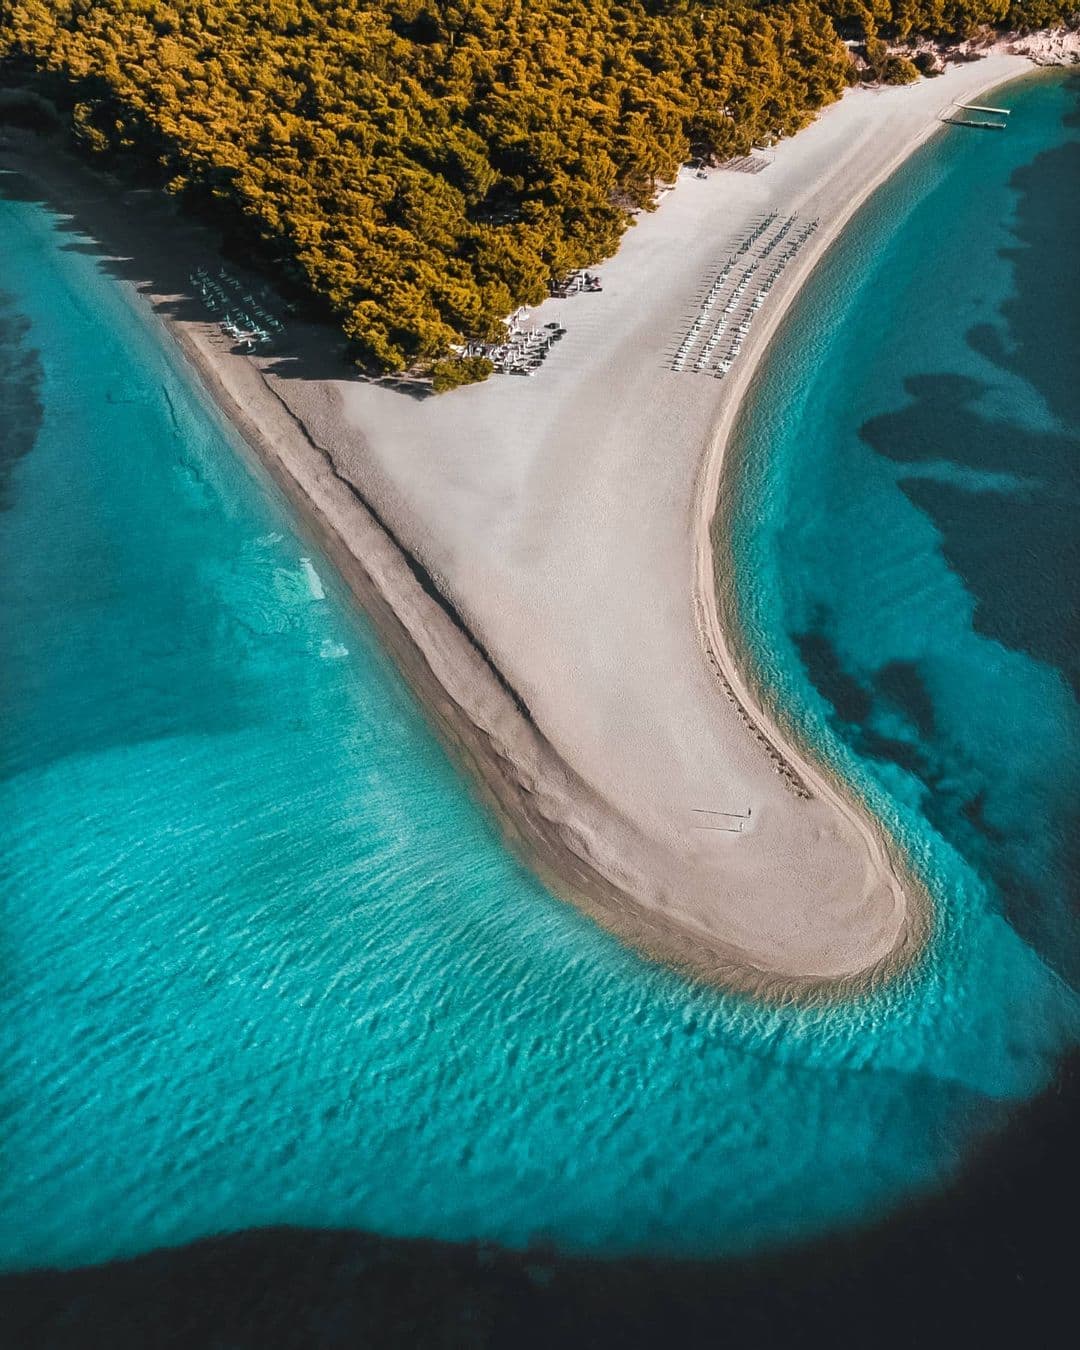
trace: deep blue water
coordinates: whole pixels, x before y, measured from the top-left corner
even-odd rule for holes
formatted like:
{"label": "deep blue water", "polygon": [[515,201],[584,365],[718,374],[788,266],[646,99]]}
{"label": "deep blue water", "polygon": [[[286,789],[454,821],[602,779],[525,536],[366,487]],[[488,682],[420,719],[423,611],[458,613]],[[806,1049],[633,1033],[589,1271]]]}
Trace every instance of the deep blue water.
{"label": "deep blue water", "polygon": [[[746,437],[751,471],[739,544],[762,578],[747,626],[787,705],[893,821],[934,883],[943,921],[916,976],[867,1001],[824,1011],[761,1008],[687,983],[642,961],[549,895],[507,854],[324,562],[247,460],[146,316],[133,310],[86,240],[13,182],[0,206],[0,594],[4,623],[0,808],[5,899],[0,997],[0,1265],[88,1263],[230,1229],[282,1222],[523,1244],[539,1237],[582,1252],[732,1253],[879,1214],[948,1177],[980,1137],[1047,1082],[1078,1028],[1077,1001],[1062,978],[1061,812],[1070,781],[1062,746],[1076,709],[1047,647],[993,636],[942,537],[963,549],[965,526],[938,524],[969,473],[994,473],[987,491],[1011,490],[1017,466],[908,460],[880,449],[910,408],[902,371],[952,377],[989,358],[945,337],[967,302],[935,299],[967,276],[957,218],[979,182],[990,266],[978,316],[1011,342],[1015,233],[1026,190],[1008,181],[1026,163],[1032,214],[1041,221],[1039,155],[1063,153],[1064,83],[1026,86],[1008,137],[936,143],[872,206],[788,326]],[[1018,499],[1031,509],[1071,413],[1037,391],[1047,358],[1020,345],[986,405],[1051,447]],[[820,564],[842,497],[799,487],[815,476],[797,441],[843,486],[848,515],[879,522],[869,545],[878,583],[841,550]],[[1006,805],[1039,782],[1043,829],[1021,831]],[[898,331],[905,267],[915,278],[923,334]],[[1002,897],[1006,862],[1034,888],[1021,923]],[[843,365],[871,345],[883,362],[868,393]],[[1064,490],[1057,483],[1022,547],[1042,547]],[[878,753],[885,736],[917,748],[925,773]],[[1011,785],[967,811],[980,786],[1005,770]],[[849,481],[844,452],[880,468]],[[899,523],[862,497],[878,485]],[[310,586],[305,557],[323,579],[325,599]],[[950,823],[974,816],[971,838]]]}

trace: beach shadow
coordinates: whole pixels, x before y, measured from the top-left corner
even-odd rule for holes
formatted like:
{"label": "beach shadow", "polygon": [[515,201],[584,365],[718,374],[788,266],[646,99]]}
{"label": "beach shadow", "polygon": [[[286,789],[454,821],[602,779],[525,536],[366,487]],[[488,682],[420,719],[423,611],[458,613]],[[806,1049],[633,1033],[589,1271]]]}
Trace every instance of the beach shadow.
{"label": "beach shadow", "polygon": [[[96,259],[103,274],[134,286],[164,319],[215,325],[220,317],[209,310],[191,282],[192,268],[202,266],[213,275],[223,266],[248,287],[271,287],[268,308],[286,325],[282,338],[258,356],[265,373],[286,380],[369,382],[415,400],[432,396],[430,383],[414,378],[365,372],[350,360],[345,337],[297,287],[261,265],[254,251],[193,216],[164,192],[140,187],[85,163],[64,148],[61,137],[44,138],[9,131],[0,145],[0,195],[41,206],[53,217],[57,230],[73,236],[61,247]],[[22,173],[19,164],[31,158],[39,145],[51,161],[61,161],[65,190],[51,190],[35,175],[32,161]]]}

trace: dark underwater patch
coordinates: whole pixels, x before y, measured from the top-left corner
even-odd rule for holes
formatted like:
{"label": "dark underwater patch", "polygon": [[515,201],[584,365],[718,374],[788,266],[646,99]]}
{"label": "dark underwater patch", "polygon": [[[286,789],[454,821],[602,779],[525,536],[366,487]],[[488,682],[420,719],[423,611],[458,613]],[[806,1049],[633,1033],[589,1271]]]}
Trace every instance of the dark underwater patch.
{"label": "dark underwater patch", "polygon": [[914,702],[920,719],[933,721],[932,708],[927,712],[928,695],[913,663],[889,662],[867,683],[845,668],[840,651],[827,633],[824,613],[820,610],[817,617],[821,626],[793,637],[808,678],[833,710],[832,722],[835,730],[864,757],[896,764],[925,780],[931,775],[929,761],[917,739],[918,723],[914,722],[912,739],[906,739],[877,729],[883,715],[892,707],[907,715],[905,700]]}
{"label": "dark underwater patch", "polygon": [[943,557],[975,600],[974,630],[1036,660],[1056,667],[1080,697],[1080,637],[1076,599],[1080,577],[1080,532],[1077,528],[1078,502],[1073,493],[1047,491],[1022,497],[991,491],[969,491],[957,485],[922,477],[900,481],[903,493],[931,519],[941,534]]}
{"label": "dark underwater patch", "polygon": [[43,416],[41,389],[43,375],[40,354],[30,341],[30,321],[15,308],[13,297],[0,290],[0,510],[9,510],[12,504],[12,475],[17,462],[31,452],[36,442]]}
{"label": "dark underwater patch", "polygon": [[875,686],[878,696],[890,703],[909,720],[920,736],[930,739],[935,733],[937,720],[931,695],[916,663],[908,660],[894,660],[885,664],[875,675]]}
{"label": "dark underwater patch", "polygon": [[[1080,976],[1080,940],[1077,935],[1080,912],[1080,820],[1075,830],[1066,830],[1054,854],[1054,867],[1036,883],[1026,877],[1020,860],[1025,840],[1012,831],[1001,829],[988,819],[1008,784],[987,779],[984,770],[959,745],[942,735],[928,687],[914,662],[892,660],[864,679],[846,668],[841,652],[828,633],[829,615],[820,608],[815,617],[819,627],[794,639],[807,676],[832,709],[830,723],[837,735],[863,759],[903,769],[921,784],[920,808],[932,827],[970,858],[978,859],[995,884],[1003,917],[1050,965],[1074,984]],[[879,728],[894,726],[897,713],[907,721],[910,739]],[[1031,820],[1029,829],[1047,829],[1047,821]]]}
{"label": "dark underwater patch", "polygon": [[[1080,273],[1076,253],[1080,232],[1080,140],[1071,140],[1042,153],[1014,173],[1009,183],[1018,198],[1012,232],[1017,243],[1001,253],[1011,263],[1015,281],[1014,293],[999,306],[1008,334],[1008,345],[990,357],[996,364],[1023,377],[1038,391],[1054,414],[1071,427],[1080,426],[1080,373],[1077,368],[1080,349]],[[1065,126],[1080,126],[1080,81],[1071,81],[1075,106],[1063,119]],[[977,328],[968,337],[977,349],[985,335]]]}
{"label": "dark underwater patch", "polygon": [[[912,374],[903,383],[911,401],[904,408],[866,420],[859,437],[878,454],[904,465],[946,462],[960,468],[1014,477],[1017,490],[988,490],[975,479],[969,489],[953,476],[947,482],[921,473],[899,483],[908,498],[932,520],[941,535],[943,556],[975,599],[975,630],[1035,659],[1056,666],[1080,697],[1080,529],[1076,526],[1080,510],[1080,269],[1075,264],[1076,242],[1080,235],[1080,141],[1072,140],[1041,153],[1013,173],[1009,183],[1015,195],[1014,246],[1001,251],[1013,268],[1014,290],[999,305],[1000,324],[979,324],[965,334],[968,344],[1000,368],[1027,381],[1063,426],[1061,431],[1043,431],[986,416],[978,407],[989,386],[955,373]],[[1063,119],[1066,126],[1080,125],[1080,79],[1068,83],[1073,102]]]}
{"label": "dark underwater patch", "polygon": [[1015,477],[1016,491],[988,487],[975,477],[969,489],[955,479],[922,474],[901,478],[898,485],[910,501],[926,514],[940,534],[942,555],[974,599],[976,631],[1056,668],[1080,695],[1080,631],[1076,597],[1080,590],[1080,479],[1080,436],[1041,432],[984,417],[974,405],[985,389],[976,381],[960,375],[911,376],[904,385],[912,400],[905,408],[867,420],[860,429],[860,437],[875,452],[901,464],[949,462],[959,468]]}
{"label": "dark underwater patch", "polygon": [[871,696],[858,679],[845,670],[838,650],[826,633],[819,611],[816,628],[794,635],[794,640],[805,670],[817,690],[833,709],[839,721],[852,727],[857,727],[868,722],[873,705]]}

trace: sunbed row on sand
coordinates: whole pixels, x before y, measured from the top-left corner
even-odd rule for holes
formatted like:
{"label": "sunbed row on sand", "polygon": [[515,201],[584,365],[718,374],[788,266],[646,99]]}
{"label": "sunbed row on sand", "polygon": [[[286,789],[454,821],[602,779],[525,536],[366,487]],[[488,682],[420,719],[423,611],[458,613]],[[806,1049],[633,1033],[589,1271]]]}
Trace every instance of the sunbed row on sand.
{"label": "sunbed row on sand", "polygon": [[555,343],[562,339],[567,330],[554,321],[539,329],[524,328],[516,318],[511,320],[507,337],[502,343],[490,344],[475,342],[467,344],[460,354],[465,357],[483,356],[491,360],[497,373],[516,374],[530,376],[538,370]]}
{"label": "sunbed row on sand", "polygon": [[565,279],[552,279],[549,283],[549,291],[552,296],[558,298],[567,298],[582,291],[589,292],[598,292],[603,289],[599,277],[595,274],[587,271],[579,270],[570,273]]}
{"label": "sunbed row on sand", "polygon": [[[782,272],[817,227],[817,220],[809,222],[792,235],[797,218],[793,213],[774,229],[779,214],[773,211],[760,220],[717,271],[672,359],[671,369],[677,373],[689,369],[723,378],[739,355],[752,322]],[[767,271],[761,272],[762,266],[781,245],[785,246]],[[717,350],[725,333],[731,332],[726,350],[718,357]],[[744,267],[739,265],[755,249]],[[713,311],[719,306],[719,315],[714,320]]]}
{"label": "sunbed row on sand", "polygon": [[269,287],[264,286],[253,292],[247,288],[245,283],[222,267],[215,275],[203,268],[197,267],[190,274],[191,285],[196,289],[211,312],[223,316],[219,324],[221,331],[239,343],[243,350],[250,352],[267,349],[285,330],[284,325],[263,303],[271,294]]}
{"label": "sunbed row on sand", "polygon": [[[473,341],[454,349],[459,358],[484,357],[492,361],[496,374],[535,375],[554,346],[568,331],[559,322],[549,322],[542,327],[528,326],[529,310],[522,305],[506,322],[506,337],[495,343]],[[549,282],[549,290],[553,297],[566,298],[578,293],[597,292],[603,290],[599,277],[591,272],[580,270],[570,273],[567,277]]]}

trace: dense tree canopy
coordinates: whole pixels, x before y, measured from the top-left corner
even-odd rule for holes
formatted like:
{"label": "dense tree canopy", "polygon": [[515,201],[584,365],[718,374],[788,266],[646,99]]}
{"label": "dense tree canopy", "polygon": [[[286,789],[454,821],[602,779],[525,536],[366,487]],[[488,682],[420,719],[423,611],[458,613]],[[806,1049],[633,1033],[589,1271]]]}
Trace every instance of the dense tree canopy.
{"label": "dense tree canopy", "polygon": [[612,253],[633,209],[650,207],[655,191],[692,153],[721,159],[797,130],[848,83],[852,66],[841,36],[965,35],[976,24],[1040,25],[1063,16],[1075,0],[626,0],[156,0],[0,0],[0,50],[9,71],[34,72],[68,103],[76,136],[91,150],[132,158],[171,189],[222,218],[336,315],[360,360],[388,370],[435,358],[466,337],[488,338],[515,304],[540,300],[549,278]]}

